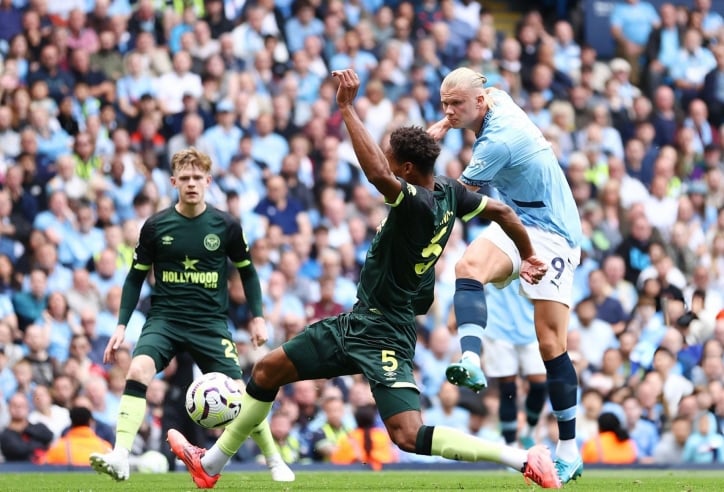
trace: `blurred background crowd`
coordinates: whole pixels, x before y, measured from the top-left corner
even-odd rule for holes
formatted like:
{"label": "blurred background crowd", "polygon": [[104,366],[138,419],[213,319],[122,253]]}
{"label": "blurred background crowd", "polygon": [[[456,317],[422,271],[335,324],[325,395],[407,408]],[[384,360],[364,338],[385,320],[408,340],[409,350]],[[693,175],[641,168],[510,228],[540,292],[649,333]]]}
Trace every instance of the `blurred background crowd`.
{"label": "blurred background crowd", "polygon": [[[0,453],[6,461],[52,462],[46,450],[79,421],[112,444],[117,409],[131,352],[147,313],[153,278],[149,279],[127,331],[127,346],[114,365],[103,365],[103,349],[116,326],[121,289],[142,221],[175,201],[168,174],[170,156],[191,145],[211,155],[214,177],[207,200],[241,220],[261,282],[270,335],[269,346],[252,350],[245,327],[249,315],[238,275],[230,280],[229,326],[246,374],[257,358],[299,332],[309,322],[350,309],[367,247],[387,208],[361,172],[336,108],[331,70],[354,67],[364,83],[356,106],[369,131],[381,144],[398,125],[426,126],[442,117],[438,85],[449,70],[464,65],[486,74],[490,85],[509,91],[554,147],[579,207],[586,237],[577,276],[568,346],[582,382],[577,434],[582,447],[613,432],[629,463],[724,462],[724,49],[724,20],[710,0],[680,4],[631,0],[612,3],[610,36],[617,51],[606,60],[585,42],[580,1],[541,0],[516,11],[514,2],[451,0],[278,0],[0,0]],[[367,383],[357,377],[298,383],[282,391],[270,423],[286,462],[380,463],[424,459],[396,451],[380,428]],[[437,266],[436,301],[428,314],[419,318],[418,374],[426,423],[453,426],[492,439],[501,439],[495,383],[479,396],[446,383],[444,369],[459,356],[457,339],[450,333],[455,261],[485,224],[479,222],[458,226]],[[194,374],[189,360],[179,360],[148,387],[148,415],[134,451],[163,450],[163,428],[185,420],[184,391]],[[456,178],[470,158],[473,134],[451,131],[443,142],[437,172]],[[538,442],[556,442],[556,421],[547,408],[533,435]],[[239,460],[256,460],[258,451],[250,447],[240,451]],[[216,437],[197,428],[200,443]],[[590,461],[607,461],[607,453],[594,453]],[[492,311],[490,317],[504,320],[507,313]]]}

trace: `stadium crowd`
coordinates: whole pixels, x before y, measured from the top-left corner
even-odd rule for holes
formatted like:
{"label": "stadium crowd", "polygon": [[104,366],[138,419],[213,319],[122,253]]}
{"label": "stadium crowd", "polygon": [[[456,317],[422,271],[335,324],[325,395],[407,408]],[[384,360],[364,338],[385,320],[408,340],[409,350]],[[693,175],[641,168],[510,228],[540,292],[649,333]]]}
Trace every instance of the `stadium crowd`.
{"label": "stadium crowd", "polygon": [[[512,95],[552,143],[576,199],[586,237],[576,283],[568,343],[581,383],[577,430],[584,457],[588,462],[689,463],[724,462],[724,22],[708,0],[695,0],[695,8],[633,0],[617,3],[610,17],[617,55],[606,61],[581,42],[582,27],[575,16],[525,12],[511,36],[497,30],[493,12],[470,0],[313,0],[259,1],[0,0],[0,453],[6,461],[48,462],[48,449],[72,426],[88,427],[83,408],[90,409],[99,450],[110,444],[126,370],[148,307],[153,281],[150,277],[127,331],[127,348],[113,365],[103,365],[103,349],[116,327],[121,290],[142,221],[175,201],[168,174],[170,155],[191,145],[209,154],[215,167],[209,202],[241,220],[262,285],[270,336],[268,347],[252,350],[245,325],[249,315],[238,275],[230,283],[229,323],[245,373],[262,354],[298,333],[308,322],[351,309],[359,271],[376,228],[387,212],[381,197],[362,175],[336,108],[331,70],[354,67],[364,83],[358,109],[372,135],[382,143],[391,128],[412,124],[426,127],[440,119],[439,82],[453,67],[469,66]],[[271,417],[271,429],[287,462],[382,463],[424,459],[396,451],[378,427],[368,383],[355,377],[330,381],[298,382],[283,391]],[[436,300],[428,315],[419,317],[418,378],[428,425],[444,424],[498,440],[496,385],[478,395],[445,382],[445,367],[459,356],[456,338],[450,332],[456,261],[485,223],[459,224],[437,266]],[[191,376],[174,378],[175,363],[148,388],[148,415],[134,452],[163,449],[163,427],[169,408],[179,408]],[[471,134],[452,131],[444,139],[437,172],[457,178],[471,156]],[[533,435],[538,442],[556,442],[555,420],[548,407]],[[240,451],[240,460],[258,459],[251,446]]]}

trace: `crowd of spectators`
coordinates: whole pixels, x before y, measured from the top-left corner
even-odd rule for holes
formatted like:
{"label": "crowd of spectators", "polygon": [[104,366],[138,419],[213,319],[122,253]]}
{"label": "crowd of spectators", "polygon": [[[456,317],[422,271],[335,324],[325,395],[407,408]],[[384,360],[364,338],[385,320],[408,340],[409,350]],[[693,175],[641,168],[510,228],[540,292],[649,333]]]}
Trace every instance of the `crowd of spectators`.
{"label": "crowd of spectators", "polygon": [[[708,0],[695,0],[693,9],[667,2],[657,8],[637,0],[616,3],[610,18],[617,56],[607,61],[581,42],[582,26],[561,13],[548,19],[535,10],[522,14],[512,34],[496,29],[495,13],[470,0],[304,0],[268,1],[199,0],[164,2],[160,0],[0,0],[0,450],[5,460],[44,462],[47,449],[73,427],[88,428],[83,408],[91,410],[94,433],[111,443],[124,378],[152,293],[151,277],[127,330],[126,347],[113,365],[102,364],[103,349],[116,326],[122,285],[143,220],[175,200],[168,173],[171,154],[192,145],[212,156],[214,177],[208,197],[211,204],[237,217],[242,223],[263,288],[265,313],[271,336],[267,347],[253,350],[244,329],[248,316],[239,277],[230,281],[229,325],[245,372],[262,353],[296,335],[308,322],[351,309],[364,255],[387,208],[361,172],[335,106],[331,70],[354,67],[363,83],[357,108],[371,134],[382,144],[392,127],[429,124],[440,119],[439,84],[448,71],[463,64],[487,75],[489,84],[508,91],[537,124],[555,149],[579,207],[585,233],[568,344],[582,383],[577,435],[590,461],[606,461],[610,449],[625,449],[629,463],[723,462],[724,377],[724,22]],[[423,459],[396,451],[376,428],[369,385],[356,377],[296,383],[281,393],[270,424],[285,459],[291,463],[318,461],[382,463]],[[446,383],[444,371],[459,346],[449,331],[456,260],[485,223],[459,224],[437,266],[436,300],[428,315],[420,317],[416,362],[426,422],[456,427],[498,440],[496,386],[477,396]],[[173,365],[148,388],[148,416],[134,451],[161,449],[165,399],[181,400]],[[451,131],[443,142],[437,172],[457,178],[471,155],[471,134]],[[548,410],[534,434],[539,442],[556,441],[555,419]],[[255,460],[255,450],[243,449],[238,459]]]}

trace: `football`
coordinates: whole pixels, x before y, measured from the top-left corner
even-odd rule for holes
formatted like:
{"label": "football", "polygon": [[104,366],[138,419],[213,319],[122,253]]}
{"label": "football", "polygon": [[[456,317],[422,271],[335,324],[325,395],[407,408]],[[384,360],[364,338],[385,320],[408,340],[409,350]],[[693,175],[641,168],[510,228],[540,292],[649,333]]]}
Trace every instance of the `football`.
{"label": "football", "polygon": [[224,427],[237,417],[241,409],[242,394],[235,380],[221,373],[213,372],[202,375],[194,380],[187,390],[185,404],[188,415],[196,424],[209,429]]}

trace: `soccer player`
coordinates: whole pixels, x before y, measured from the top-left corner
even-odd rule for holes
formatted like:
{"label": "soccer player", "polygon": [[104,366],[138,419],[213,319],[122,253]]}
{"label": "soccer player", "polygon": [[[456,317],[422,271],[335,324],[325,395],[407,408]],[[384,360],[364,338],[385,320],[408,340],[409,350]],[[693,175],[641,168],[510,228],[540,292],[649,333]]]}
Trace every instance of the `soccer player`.
{"label": "soccer player", "polygon": [[432,282],[424,282],[434,275],[434,266],[449,239],[456,216],[466,221],[478,215],[498,222],[513,238],[522,255],[521,275],[534,283],[547,269],[535,256],[524,228],[510,207],[467,190],[453,179],[433,176],[434,163],[441,149],[422,128],[404,127],[390,133],[390,149],[383,153],[365,128],[354,108],[353,102],[360,85],[359,76],[351,69],[332,72],[338,81],[337,102],[361,166],[368,179],[384,196],[391,209],[372,242],[360,275],[358,299],[351,312],[311,324],[301,333],[267,355],[255,365],[242,405],[241,415],[228,426],[213,447],[207,450],[193,446],[177,430],[168,431],[168,439],[174,453],[185,462],[197,486],[207,489],[214,486],[224,466],[254,428],[265,420],[280,387],[298,380],[310,380],[362,373],[370,383],[378,409],[393,442],[404,451],[468,461],[491,460],[518,469],[529,479],[545,487],[558,488],[560,484],[547,447],[537,446],[527,451],[485,441],[465,433],[441,426],[431,427],[422,424],[419,391],[413,381],[413,359],[416,336],[416,297],[431,299]]}
{"label": "soccer player", "polygon": [[[157,373],[166,368],[173,356],[186,350],[204,373],[216,371],[227,375],[243,386],[237,351],[226,323],[228,303],[227,280],[229,259],[239,272],[253,318],[249,323],[249,331],[254,344],[261,345],[267,341],[266,325],[262,315],[262,298],[259,280],[251,261],[240,223],[227,214],[206,204],[205,193],[211,182],[211,159],[193,147],[173,154],[171,165],[171,184],[177,189],[179,198],[177,204],[150,217],[143,225],[130,270],[124,283],[118,325],[104,352],[104,363],[112,363],[124,339],[126,325],[137,303],[144,280],[152,267],[155,281],[150,311],[135,348],[126,379],[126,386],[120,402],[114,449],[110,453],[90,455],[90,463],[94,469],[119,481],[129,479],[128,455],[145,415],[147,387]],[[273,479],[277,481],[294,481],[294,475],[276,450],[268,424],[265,420],[250,434],[265,455]]]}
{"label": "soccer player", "polygon": [[[563,484],[581,475],[583,468],[575,437],[575,422],[578,380],[576,372],[567,352],[566,341],[571,302],[574,271],[580,261],[581,223],[572,194],[550,144],[521,108],[504,91],[485,87],[486,77],[468,68],[458,68],[447,75],[441,84],[440,93],[445,117],[427,129],[436,140],[441,140],[450,128],[468,129],[475,133],[472,157],[459,180],[474,191],[487,184],[496,188],[503,202],[512,207],[526,228],[537,254],[550,268],[541,282],[534,285],[525,279],[520,283],[521,293],[533,301],[535,327],[547,376],[547,384],[552,408],[558,422],[560,434],[556,452],[556,465]],[[518,275],[522,253],[498,225],[492,224],[472,242],[456,265],[456,289],[453,301],[463,357],[445,370],[449,381],[480,391],[487,383],[480,366],[483,334],[487,319],[484,285],[490,283],[502,288]]]}
{"label": "soccer player", "polygon": [[486,287],[486,296],[487,304],[493,314],[490,318],[484,335],[483,366],[488,377],[498,378],[498,387],[500,395],[499,418],[502,434],[507,444],[512,445],[518,441],[518,420],[517,375],[524,377],[529,384],[524,406],[528,427],[520,434],[520,442],[525,449],[534,446],[532,434],[538,422],[547,395],[545,369],[539,350],[534,328],[533,306],[530,300],[516,293],[520,281],[516,279],[511,284],[510,288],[501,289]]}

